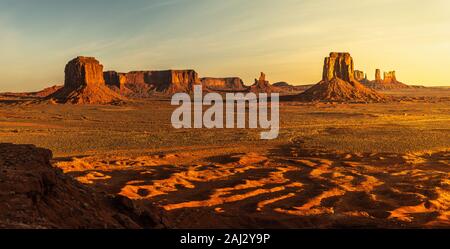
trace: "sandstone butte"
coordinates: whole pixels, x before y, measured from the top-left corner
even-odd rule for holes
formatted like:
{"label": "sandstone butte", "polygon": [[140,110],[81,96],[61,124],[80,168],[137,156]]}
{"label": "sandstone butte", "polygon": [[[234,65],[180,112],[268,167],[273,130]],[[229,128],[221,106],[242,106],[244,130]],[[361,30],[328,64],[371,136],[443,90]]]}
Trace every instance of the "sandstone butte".
{"label": "sandstone butte", "polygon": [[363,71],[357,70],[353,71],[355,72],[355,80],[359,81],[359,82],[363,83],[368,81],[367,74],[366,75]]}
{"label": "sandstone butte", "polygon": [[55,101],[59,103],[86,104],[104,104],[119,103],[127,99],[126,98],[108,88],[105,84],[103,73],[103,66],[94,57],[84,57],[80,56],[68,62],[65,68],[65,81],[63,87],[47,97],[46,99]]}
{"label": "sandstone butte", "polygon": [[385,100],[385,97],[381,94],[371,89],[366,87],[355,79],[355,72],[353,59],[349,53],[340,53],[332,52],[329,57],[325,58],[324,63],[322,80],[317,84],[313,86],[298,96],[298,99],[305,101],[316,101],[339,102],[377,102]]}
{"label": "sandstone butte", "polygon": [[0,171],[3,172],[0,176],[0,207],[0,228],[32,229],[63,228],[75,229],[84,228],[110,229],[127,228],[131,229],[142,228],[162,228],[167,227],[165,219],[156,208],[149,206],[137,206],[128,198],[121,196],[107,196],[83,185],[69,176],[64,175],[61,170],[52,166],[50,162],[52,158],[52,152],[46,149],[38,148],[33,145],[17,145],[0,143]]}
{"label": "sandstone butte", "polygon": [[379,90],[400,89],[410,88],[410,86],[398,81],[396,77],[396,71],[384,72],[383,76],[383,80],[381,77],[381,71],[380,69],[376,69],[375,76],[375,80],[373,81],[369,81],[363,82],[365,85],[373,89]]}
{"label": "sandstone butte", "polygon": [[260,79],[255,79],[255,83],[249,88],[249,92],[258,93],[268,93],[277,92],[277,91],[276,87],[274,87],[266,80],[266,76],[262,71],[259,78]]}

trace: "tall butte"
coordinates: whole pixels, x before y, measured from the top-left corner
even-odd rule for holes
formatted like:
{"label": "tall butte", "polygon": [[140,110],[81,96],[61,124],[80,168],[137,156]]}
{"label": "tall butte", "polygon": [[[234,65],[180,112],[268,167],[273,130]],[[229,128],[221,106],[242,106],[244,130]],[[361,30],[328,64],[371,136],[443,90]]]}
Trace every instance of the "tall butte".
{"label": "tall butte", "polygon": [[355,79],[355,73],[353,59],[349,53],[340,53],[332,52],[329,57],[326,57],[324,61],[323,76],[321,81],[303,93],[299,95],[300,99],[306,101],[321,101],[344,102],[378,102],[384,100],[384,96],[371,89],[367,88]]}
{"label": "tall butte", "polygon": [[125,98],[107,87],[105,83],[103,72],[103,66],[93,57],[85,57],[81,56],[69,61],[65,68],[65,78],[64,87],[47,97],[47,99],[52,99],[59,103],[86,104],[106,104],[117,103],[125,100]]}

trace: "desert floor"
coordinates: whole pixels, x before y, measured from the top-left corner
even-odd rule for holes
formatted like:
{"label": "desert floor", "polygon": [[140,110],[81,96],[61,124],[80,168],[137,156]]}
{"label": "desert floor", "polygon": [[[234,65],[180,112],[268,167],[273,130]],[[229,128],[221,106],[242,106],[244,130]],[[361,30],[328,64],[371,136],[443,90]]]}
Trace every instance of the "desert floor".
{"label": "desert floor", "polygon": [[394,96],[405,96],[402,101],[373,104],[312,104],[293,102],[282,102],[280,109],[281,128],[279,139],[267,141],[259,140],[261,130],[239,129],[173,129],[170,123],[173,107],[168,99],[140,100],[120,106],[86,106],[37,104],[6,96],[0,97],[0,142],[32,144],[53,150],[54,165],[83,183],[103,192],[128,196],[138,202],[153,204],[164,210],[174,228],[276,228],[409,227],[450,227],[450,98],[450,90],[416,90],[402,92],[387,92]]}

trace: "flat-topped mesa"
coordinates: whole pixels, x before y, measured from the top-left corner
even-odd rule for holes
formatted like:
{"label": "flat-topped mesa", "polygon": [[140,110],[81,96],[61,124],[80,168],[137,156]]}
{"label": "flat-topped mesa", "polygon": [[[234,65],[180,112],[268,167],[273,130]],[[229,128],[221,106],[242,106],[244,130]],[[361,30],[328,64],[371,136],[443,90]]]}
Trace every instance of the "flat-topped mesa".
{"label": "flat-topped mesa", "polygon": [[384,72],[384,78],[383,82],[386,83],[393,83],[398,82],[396,78],[395,71],[391,71],[389,72]]}
{"label": "flat-topped mesa", "polygon": [[126,84],[146,84],[146,75],[150,73],[150,71],[132,71],[125,74],[124,73]]}
{"label": "flat-topped mesa", "polygon": [[145,76],[145,82],[153,87],[155,91],[167,94],[179,93],[181,92],[192,93],[195,85],[201,85],[201,82],[196,71],[192,70],[165,70],[161,71],[152,71],[148,72]]}
{"label": "flat-topped mesa", "polygon": [[119,92],[124,95],[136,97],[149,97],[151,94],[156,93],[171,94],[181,92],[185,92],[189,93],[193,92],[193,86],[196,84],[201,84],[198,74],[193,70],[172,70],[152,71],[132,71],[127,73],[105,72],[109,77],[105,76],[106,84],[111,87],[117,87],[120,82]]}
{"label": "flat-topped mesa", "polygon": [[104,85],[105,83],[103,76],[103,66],[93,57],[88,57],[80,56],[68,62],[65,68],[65,78],[64,87],[77,88],[81,86],[94,85]]}
{"label": "flat-topped mesa", "polygon": [[206,77],[200,79],[203,85],[208,88],[214,90],[228,90],[232,91],[234,90],[238,91],[240,90],[244,90],[245,88],[244,84],[241,78],[237,77],[216,78],[210,77]]}
{"label": "flat-topped mesa", "polygon": [[350,81],[354,79],[354,67],[353,60],[349,53],[342,53],[332,52],[329,57],[326,57],[324,61],[323,76],[323,81],[329,81],[334,78],[338,78],[345,81]]}

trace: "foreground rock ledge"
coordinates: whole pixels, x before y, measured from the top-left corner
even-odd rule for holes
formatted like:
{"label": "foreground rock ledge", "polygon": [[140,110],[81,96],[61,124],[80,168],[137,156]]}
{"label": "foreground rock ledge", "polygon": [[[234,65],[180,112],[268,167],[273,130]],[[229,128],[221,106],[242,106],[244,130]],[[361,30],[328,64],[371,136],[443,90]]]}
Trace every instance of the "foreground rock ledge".
{"label": "foreground rock ledge", "polygon": [[147,207],[136,207],[127,197],[108,197],[98,193],[63,174],[61,170],[53,167],[50,163],[52,152],[46,149],[38,148],[33,145],[0,144],[0,228],[38,229],[57,228],[69,228],[73,229],[82,228],[130,228],[134,229],[145,228],[158,228],[165,227],[162,222],[157,210]]}

